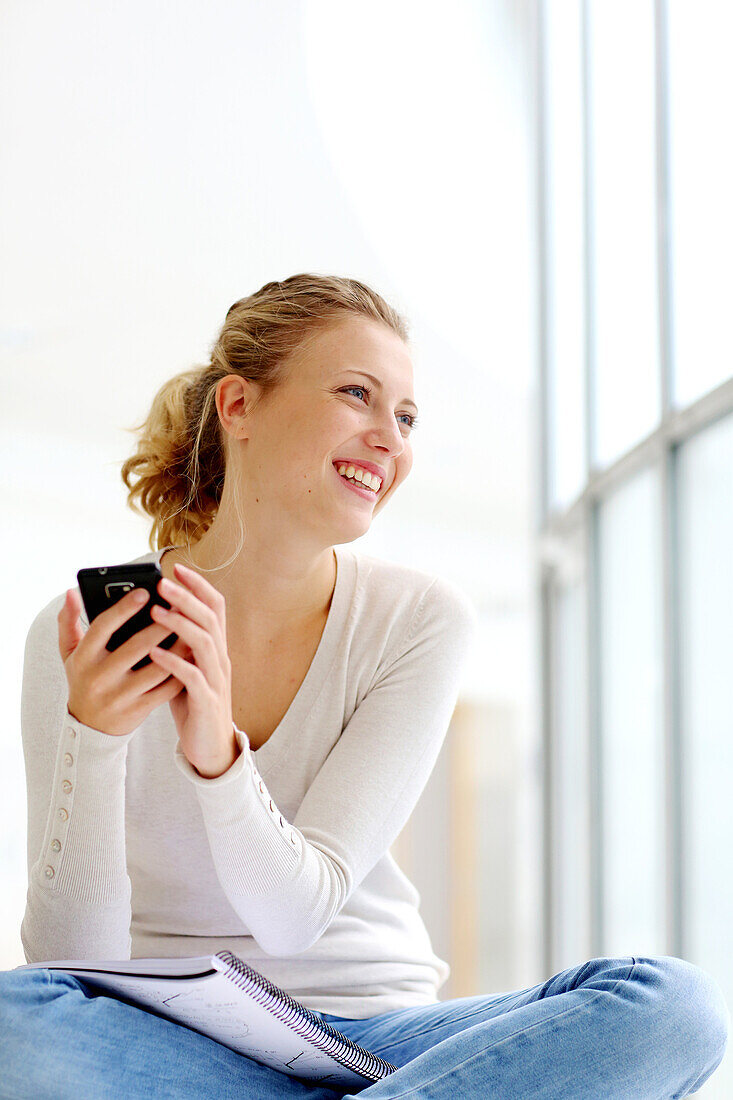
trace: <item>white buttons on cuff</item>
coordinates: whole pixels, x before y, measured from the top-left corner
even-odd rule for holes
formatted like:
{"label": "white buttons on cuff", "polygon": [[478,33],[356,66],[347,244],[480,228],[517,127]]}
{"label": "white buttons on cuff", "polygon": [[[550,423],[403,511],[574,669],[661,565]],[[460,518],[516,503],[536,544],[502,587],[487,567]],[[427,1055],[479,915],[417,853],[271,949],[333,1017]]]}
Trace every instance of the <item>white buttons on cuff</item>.
{"label": "white buttons on cuff", "polygon": [[[276,819],[279,818],[279,827],[284,833],[287,823],[273,802],[266,787],[264,786],[261,778],[256,768],[253,766],[253,774],[263,801],[267,804],[270,811]],[[295,835],[291,830],[290,839],[292,844],[296,845]]]}
{"label": "white buttons on cuff", "polygon": [[[69,821],[71,808],[73,804],[73,791],[74,787],[73,772],[71,778],[66,777],[61,780],[60,786],[64,796],[64,801],[69,800],[66,805],[57,806],[55,813],[56,821],[64,824],[53,829],[59,834],[50,842],[46,857],[50,862],[44,867],[44,875],[49,880],[54,878],[59,866],[53,855],[61,852],[68,826],[64,825]],[[71,752],[65,751],[62,759],[63,765],[67,768],[74,769],[75,759]],[[76,737],[77,731],[69,725],[66,730],[71,740]]]}

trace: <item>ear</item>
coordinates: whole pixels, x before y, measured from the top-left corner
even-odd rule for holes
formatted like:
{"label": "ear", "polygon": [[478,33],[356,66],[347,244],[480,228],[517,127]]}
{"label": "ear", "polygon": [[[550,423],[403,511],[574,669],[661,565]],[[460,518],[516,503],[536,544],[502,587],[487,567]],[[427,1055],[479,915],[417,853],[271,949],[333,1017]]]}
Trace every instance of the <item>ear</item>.
{"label": "ear", "polygon": [[216,389],[216,405],[221,424],[227,433],[239,438],[246,433],[248,419],[262,392],[258,384],[238,375],[230,374],[219,380]]}

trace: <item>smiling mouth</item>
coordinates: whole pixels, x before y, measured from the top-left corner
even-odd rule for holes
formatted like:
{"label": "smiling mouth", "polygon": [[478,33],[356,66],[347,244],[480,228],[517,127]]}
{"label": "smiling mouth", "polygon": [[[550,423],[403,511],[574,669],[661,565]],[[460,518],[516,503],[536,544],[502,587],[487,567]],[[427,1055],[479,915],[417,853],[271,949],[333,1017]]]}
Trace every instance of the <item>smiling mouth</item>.
{"label": "smiling mouth", "polygon": [[378,493],[357,481],[348,479],[339,473],[334,467],[337,477],[349,487],[353,493],[355,492],[364,499],[375,501],[377,499]]}
{"label": "smiling mouth", "polygon": [[[376,475],[370,471],[353,463],[343,460],[338,462],[334,462],[333,466],[339,475],[343,477],[347,480],[361,485],[373,491],[377,496],[384,484],[385,477]],[[347,471],[353,471],[351,477],[346,477]],[[356,477],[356,473],[362,473],[362,478]]]}

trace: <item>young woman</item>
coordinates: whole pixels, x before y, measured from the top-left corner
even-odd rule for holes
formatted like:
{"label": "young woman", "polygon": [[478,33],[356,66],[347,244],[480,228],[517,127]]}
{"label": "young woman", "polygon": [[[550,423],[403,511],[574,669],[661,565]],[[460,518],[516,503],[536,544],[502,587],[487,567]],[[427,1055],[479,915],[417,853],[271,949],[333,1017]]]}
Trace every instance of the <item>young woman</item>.
{"label": "young woman", "polygon": [[[159,390],[122,480],[152,520],[151,552],[133,560],[161,562],[160,592],[173,608],[111,653],[107,639],[138,608],[134,591],[88,625],[76,588],[53,600],[33,621],[26,644],[22,698],[22,729],[27,773],[29,884],[22,939],[28,963],[57,959],[201,956],[228,948],[361,1045],[400,1067],[389,1077],[361,1091],[368,1099],[489,1097],[493,1100],[665,1100],[694,1093],[719,1065],[726,1045],[730,1017],[720,989],[708,973],[676,957],[595,958],[525,990],[440,1001],[437,996],[449,969],[434,953],[418,911],[418,895],[389,853],[428,779],[448,728],[476,615],[464,592],[441,578],[349,550],[412,469],[413,373],[405,322],[378,294],[352,279],[302,274],[267,286],[231,306],[207,366],[178,375]],[[145,1097],[326,1100],[344,1093],[287,1077],[155,1014],[92,991],[82,980],[41,969],[0,974],[1,1096],[16,1100]],[[155,647],[173,632],[179,637],[171,651]],[[132,669],[149,652],[152,664]]]}

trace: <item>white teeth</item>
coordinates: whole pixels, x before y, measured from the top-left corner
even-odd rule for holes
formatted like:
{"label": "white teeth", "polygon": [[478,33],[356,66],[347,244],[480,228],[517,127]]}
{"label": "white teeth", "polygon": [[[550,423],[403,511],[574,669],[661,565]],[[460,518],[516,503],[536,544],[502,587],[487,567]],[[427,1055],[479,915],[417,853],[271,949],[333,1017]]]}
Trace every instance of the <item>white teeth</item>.
{"label": "white teeth", "polygon": [[356,481],[371,489],[377,494],[380,490],[382,482],[378,476],[367,471],[364,471],[353,465],[347,465],[343,463],[338,466],[338,473],[348,479]]}

